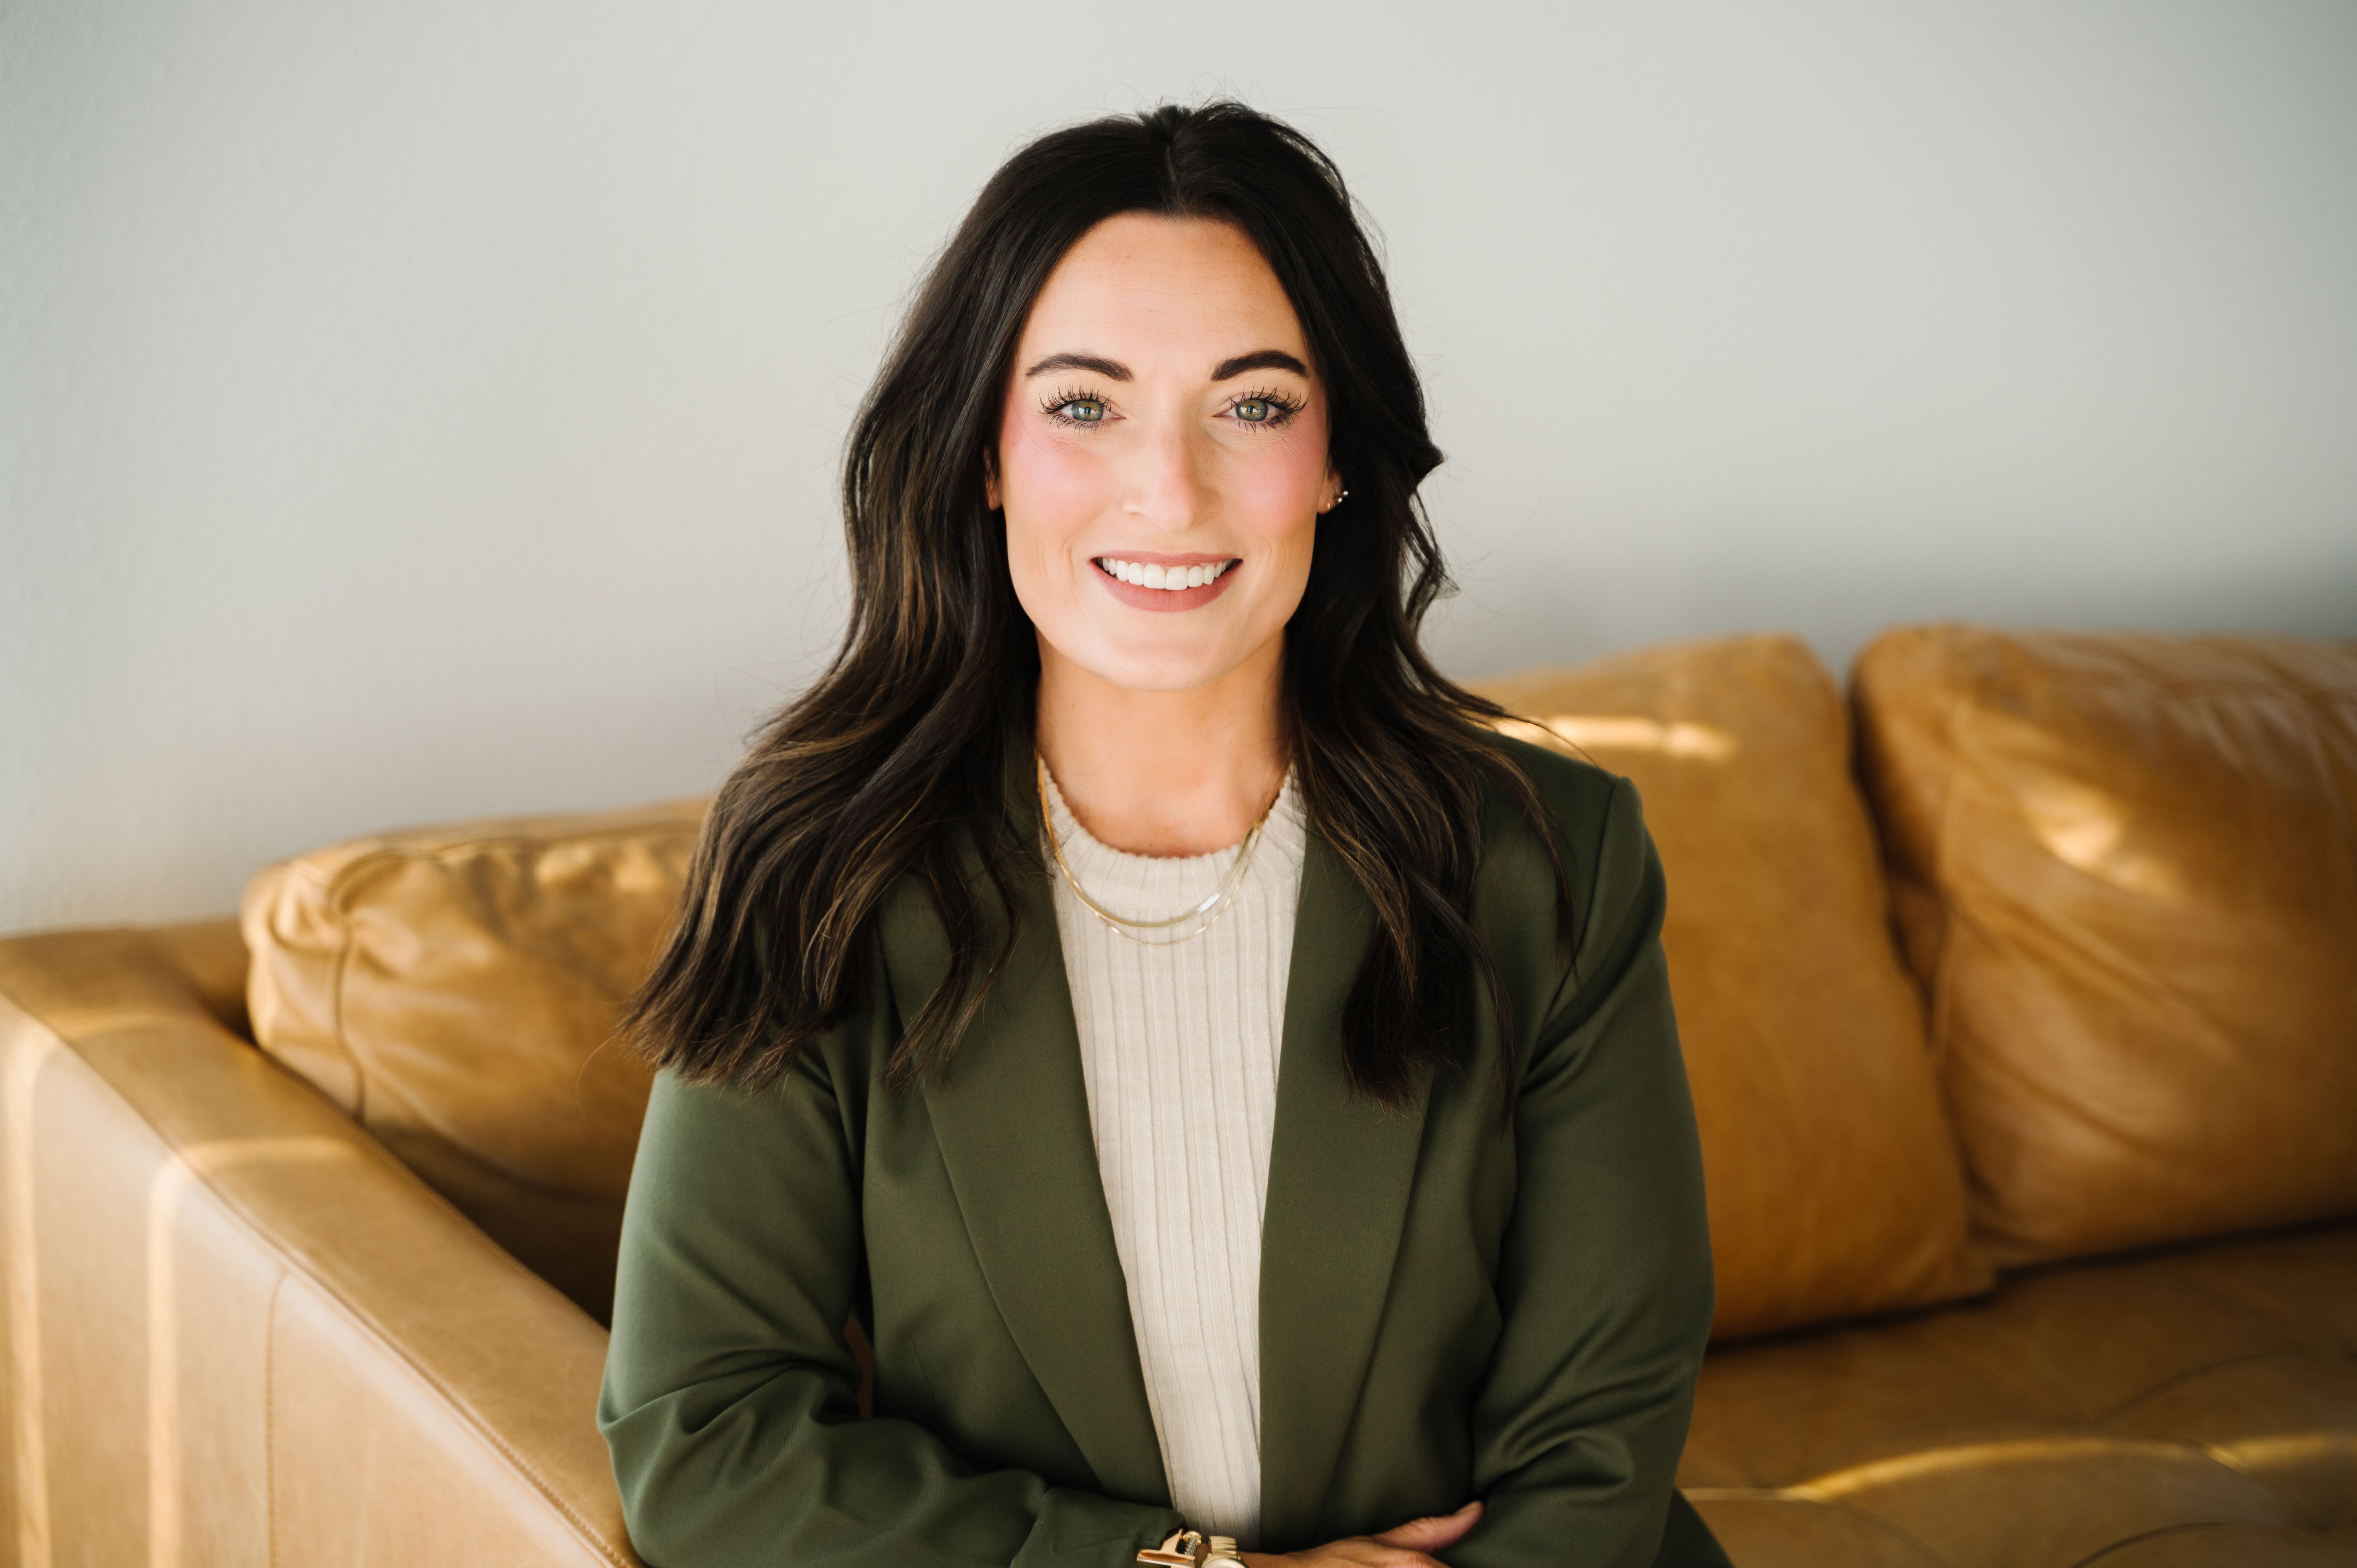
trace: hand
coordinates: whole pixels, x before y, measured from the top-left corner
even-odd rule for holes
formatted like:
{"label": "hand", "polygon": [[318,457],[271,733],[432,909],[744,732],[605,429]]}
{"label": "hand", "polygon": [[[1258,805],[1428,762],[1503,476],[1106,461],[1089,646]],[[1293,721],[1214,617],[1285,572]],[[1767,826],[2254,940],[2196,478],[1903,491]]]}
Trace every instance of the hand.
{"label": "hand", "polygon": [[1482,1503],[1471,1501],[1451,1515],[1419,1518],[1376,1536],[1347,1538],[1306,1552],[1286,1554],[1241,1553],[1247,1568],[1445,1568],[1428,1554],[1454,1545],[1471,1530],[1482,1516]]}

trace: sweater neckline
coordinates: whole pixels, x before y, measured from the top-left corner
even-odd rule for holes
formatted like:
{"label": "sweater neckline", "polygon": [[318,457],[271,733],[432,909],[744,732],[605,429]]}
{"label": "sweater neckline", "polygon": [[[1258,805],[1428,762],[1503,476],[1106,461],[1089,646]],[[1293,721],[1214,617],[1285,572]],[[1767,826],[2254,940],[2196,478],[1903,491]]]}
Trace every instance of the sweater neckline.
{"label": "sweater neckline", "polygon": [[[1065,859],[1078,870],[1084,865],[1129,885],[1191,885],[1200,879],[1214,883],[1226,873],[1242,841],[1196,855],[1157,856],[1135,854],[1108,845],[1089,833],[1071,811],[1051,771],[1043,769],[1050,816]],[[1307,827],[1295,773],[1290,768],[1269,811],[1255,861],[1275,853],[1281,861],[1299,861]]]}

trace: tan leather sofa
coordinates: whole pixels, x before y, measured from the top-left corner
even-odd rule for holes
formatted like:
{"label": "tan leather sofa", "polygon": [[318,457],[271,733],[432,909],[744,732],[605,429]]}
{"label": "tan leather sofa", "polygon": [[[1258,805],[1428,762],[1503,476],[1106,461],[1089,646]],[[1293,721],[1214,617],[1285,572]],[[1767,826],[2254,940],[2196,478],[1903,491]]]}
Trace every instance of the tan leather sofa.
{"label": "tan leather sofa", "polygon": [[[1799,643],[1771,637],[1687,645],[1493,682],[1526,735],[1588,755],[1639,783],[1672,880],[1667,941],[1705,1145],[1721,1302],[1681,1481],[1746,1568],[2136,1568],[2357,1563],[2357,644],[2000,635],[1949,626],[1889,633],[1861,656],[1847,700]],[[608,1038],[614,1012],[661,929],[699,812],[689,803],[631,812],[396,832],[318,852],[257,876],[238,924],[42,933],[0,941],[0,1204],[8,1422],[0,1438],[0,1561],[19,1564],[632,1563],[593,1414],[618,1214],[646,1079]]]}

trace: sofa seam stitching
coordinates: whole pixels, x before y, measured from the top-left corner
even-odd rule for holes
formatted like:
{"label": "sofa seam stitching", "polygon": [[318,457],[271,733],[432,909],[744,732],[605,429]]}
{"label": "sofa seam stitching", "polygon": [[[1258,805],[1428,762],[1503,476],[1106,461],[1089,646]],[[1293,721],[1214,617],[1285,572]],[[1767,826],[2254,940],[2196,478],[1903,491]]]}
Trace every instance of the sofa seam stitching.
{"label": "sofa seam stitching", "polygon": [[1947,718],[1947,762],[1940,820],[1936,829],[1930,871],[1942,907],[1932,1014],[1934,1060],[1944,1077],[1952,1051],[1953,948],[1960,921],[1953,885],[1953,827],[1963,769],[1960,762],[1965,711],[1973,693],[1960,691],[1951,703]]}
{"label": "sofa seam stitching", "polygon": [[1992,1277],[1996,1274],[1982,1220],[1986,1187],[1975,1168],[1953,1088],[1955,946],[1964,921],[1953,874],[1954,826],[1961,789],[1964,721],[1973,698],[1985,694],[1986,674],[1976,670],[1950,702],[1946,725],[1946,777],[1929,872],[1939,911],[1939,932],[1927,1025],[1942,1112],[1964,1188],[1965,1245],[1978,1251]]}
{"label": "sofa seam stitching", "polygon": [[278,1562],[277,1541],[278,1505],[276,1477],[275,1398],[279,1301],[290,1271],[282,1264],[274,1279],[265,1310],[265,1337],[264,1364],[264,1484],[266,1562],[274,1568]]}
{"label": "sofa seam stitching", "polygon": [[373,853],[339,870],[327,885],[328,907],[337,920],[339,941],[330,973],[330,1029],[332,1040],[352,1075],[354,1101],[350,1114],[355,1124],[365,1127],[370,1089],[366,1069],[348,1039],[345,1027],[345,991],[350,958],[357,937],[344,900],[347,875],[358,865],[381,858]]}

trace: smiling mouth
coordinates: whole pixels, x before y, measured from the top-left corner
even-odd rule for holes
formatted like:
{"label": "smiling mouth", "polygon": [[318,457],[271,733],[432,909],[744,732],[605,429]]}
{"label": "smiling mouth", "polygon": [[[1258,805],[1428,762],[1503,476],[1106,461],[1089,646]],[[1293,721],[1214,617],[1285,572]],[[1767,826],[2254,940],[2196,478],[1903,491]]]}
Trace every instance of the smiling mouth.
{"label": "smiling mouth", "polygon": [[1102,572],[1118,581],[1136,586],[1169,592],[1178,592],[1206,585],[1219,579],[1239,563],[1240,557],[1208,564],[1167,567],[1154,564],[1143,564],[1113,557],[1098,557],[1092,563]]}

